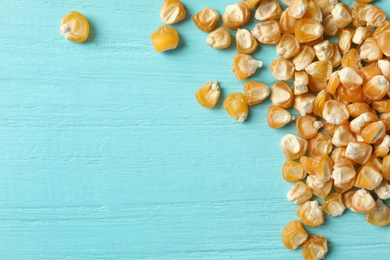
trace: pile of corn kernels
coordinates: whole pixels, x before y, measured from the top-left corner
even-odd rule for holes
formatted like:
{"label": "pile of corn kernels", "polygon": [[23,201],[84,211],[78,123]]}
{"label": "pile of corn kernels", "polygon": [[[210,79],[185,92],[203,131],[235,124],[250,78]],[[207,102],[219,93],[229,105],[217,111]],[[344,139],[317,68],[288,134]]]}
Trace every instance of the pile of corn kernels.
{"label": "pile of corn kernels", "polygon": [[[390,224],[390,209],[382,201],[390,198],[390,134],[390,71],[390,22],[381,8],[370,4],[374,0],[360,0],[351,8],[337,0],[281,0],[288,7],[284,11],[277,0],[245,0],[228,6],[222,17],[224,25],[231,30],[236,30],[237,53],[233,62],[233,74],[241,81],[253,75],[263,64],[250,56],[260,44],[276,45],[276,54],[281,57],[271,63],[271,72],[278,82],[272,85],[271,90],[263,83],[251,81],[246,82],[242,93],[232,93],[224,100],[224,107],[231,117],[242,123],[248,116],[248,106],[258,104],[270,96],[272,103],[267,115],[268,124],[272,128],[280,128],[295,120],[298,135],[288,134],[281,139],[281,147],[287,159],[283,166],[282,175],[287,182],[296,182],[287,195],[288,200],[300,206],[296,213],[300,221],[294,219],[283,228],[282,241],[286,248],[293,250],[302,245],[303,259],[323,259],[328,251],[326,238],[319,236],[309,237],[302,224],[314,227],[324,223],[324,212],[333,217],[341,216],[346,209],[366,215],[366,220],[373,225],[382,226]],[[216,49],[224,49],[231,45],[231,34],[224,26],[213,30],[219,19],[219,13],[207,6],[192,18],[195,24],[201,31],[210,32],[205,43]],[[177,48],[179,38],[177,33],[171,26],[164,26],[151,34],[155,49],[160,52]],[[165,0],[161,9],[161,21],[166,24],[173,24],[185,19],[185,8],[179,0]],[[196,92],[196,99],[205,108],[215,107],[220,94],[219,83],[209,82]],[[241,28],[250,20],[252,8],[256,8],[255,19],[260,21],[251,32]],[[287,111],[292,106],[301,114],[296,118]],[[325,36],[338,36],[338,44],[326,40]],[[311,200],[314,195],[324,200],[320,205],[317,200]],[[293,87],[285,82],[294,78]],[[322,127],[327,135],[319,132]]]}

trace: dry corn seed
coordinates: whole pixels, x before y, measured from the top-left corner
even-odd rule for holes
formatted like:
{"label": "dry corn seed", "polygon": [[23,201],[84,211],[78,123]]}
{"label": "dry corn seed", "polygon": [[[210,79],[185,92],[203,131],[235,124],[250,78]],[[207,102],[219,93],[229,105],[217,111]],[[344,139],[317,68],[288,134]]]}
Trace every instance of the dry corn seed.
{"label": "dry corn seed", "polygon": [[322,203],[323,211],[327,213],[329,215],[333,217],[343,215],[345,208],[344,201],[342,195],[337,193],[332,193],[326,197]]}
{"label": "dry corn seed", "polygon": [[89,24],[85,16],[80,13],[76,11],[72,11],[65,16],[61,19],[61,23],[60,32],[67,40],[72,41],[78,43],[84,42],[88,37],[89,31]]}
{"label": "dry corn seed", "polygon": [[356,171],[353,164],[352,163],[349,159],[343,158],[339,158],[335,163],[333,168],[332,177],[335,188],[336,187],[340,189],[347,190],[351,189],[354,185],[354,184],[356,177]]}
{"label": "dry corn seed", "polygon": [[282,33],[285,34],[294,34],[295,30],[295,26],[297,22],[300,19],[294,18],[289,16],[288,11],[288,7],[286,10],[282,12],[279,23],[280,23],[280,28]]}
{"label": "dry corn seed", "polygon": [[243,0],[243,1],[248,7],[249,8],[251,9],[257,6],[262,0]]}
{"label": "dry corn seed", "polygon": [[291,88],[287,83],[283,82],[277,82],[272,85],[271,89],[270,100],[271,100],[273,105],[281,107],[285,109],[289,108],[292,105],[294,96]]}
{"label": "dry corn seed", "polygon": [[372,108],[381,113],[385,113],[390,112],[390,99],[381,99],[383,100],[373,101],[371,104]]}
{"label": "dry corn seed", "polygon": [[294,220],[290,222],[284,227],[282,234],[282,242],[283,244],[287,249],[294,250],[304,243],[308,238],[309,237],[303,226],[301,222],[297,220]]}
{"label": "dry corn seed", "polygon": [[295,68],[293,64],[289,59],[283,58],[279,58],[272,61],[271,66],[271,72],[272,74],[277,80],[282,81],[286,81],[290,80],[294,76]]}
{"label": "dry corn seed", "polygon": [[324,29],[324,34],[328,36],[336,36],[338,33],[340,29],[336,24],[334,18],[332,14],[328,14],[323,20],[322,23],[321,23]]}
{"label": "dry corn seed", "polygon": [[310,65],[315,57],[315,51],[313,47],[306,45],[304,45],[300,47],[300,51],[298,55],[293,59],[293,64],[295,65],[295,69],[298,71],[302,71],[303,70],[309,65]]}
{"label": "dry corn seed", "polygon": [[335,166],[339,161],[340,161],[347,158],[345,156],[346,148],[338,148],[334,150],[333,151],[331,157],[332,160]]}
{"label": "dry corn seed", "polygon": [[384,11],[379,7],[375,6],[372,6],[367,10],[365,18],[367,22],[367,26],[372,27],[378,27],[383,24],[386,20],[386,15]]}
{"label": "dry corn seed", "polygon": [[333,95],[335,95],[338,87],[339,87],[341,82],[340,83],[339,73],[337,70],[330,75],[326,88],[325,86],[325,91]]}
{"label": "dry corn seed", "polygon": [[251,32],[254,38],[255,37],[260,43],[267,44],[278,44],[281,39],[281,30],[279,24],[276,20],[272,20],[270,21],[262,22],[255,24],[257,25],[253,28]]}
{"label": "dry corn seed", "polygon": [[383,179],[380,185],[374,189],[375,192],[380,199],[385,200],[390,199],[390,181],[385,179]]}
{"label": "dry corn seed", "polygon": [[308,86],[309,80],[308,76],[306,72],[295,72],[294,79],[294,84],[293,82],[294,90],[294,95],[300,95],[308,92]]}
{"label": "dry corn seed", "polygon": [[288,11],[288,12],[291,17],[299,19],[299,18],[303,18],[303,17],[306,12],[308,6],[307,4],[307,0],[292,0],[289,6]]}
{"label": "dry corn seed", "polygon": [[160,15],[160,16],[162,23],[167,24],[174,24],[184,19],[186,14],[185,8],[184,7],[182,3],[178,0],[164,0],[164,1],[161,8]]}
{"label": "dry corn seed", "polygon": [[355,211],[359,213],[369,213],[376,209],[376,203],[371,194],[364,189],[360,189],[352,196],[351,205],[354,210]]}
{"label": "dry corn seed", "polygon": [[228,5],[226,8],[225,12],[222,17],[222,20],[225,26],[230,29],[234,30],[239,28],[245,25],[249,20],[251,15],[251,11],[246,4],[242,3],[243,2],[239,2],[237,3],[232,5]]}
{"label": "dry corn seed", "polygon": [[306,116],[299,115],[296,121],[296,129],[298,133],[301,137],[305,139],[309,139],[313,138],[317,135],[319,130],[323,125],[322,121],[318,121],[316,117],[312,115],[304,115]]}
{"label": "dry corn seed", "polygon": [[231,117],[239,122],[244,122],[248,115],[248,106],[245,97],[242,93],[236,92],[238,93],[233,93],[228,95],[224,102],[224,106],[226,110]]}
{"label": "dry corn seed", "polygon": [[290,160],[289,160],[285,162],[282,169],[282,175],[285,181],[286,180],[288,182],[294,182],[299,181],[305,178],[306,178],[307,174],[303,169],[301,164]]}
{"label": "dry corn seed", "polygon": [[329,60],[333,55],[334,53],[334,49],[331,42],[328,40],[326,40],[314,46],[317,58],[321,61],[325,60]]}
{"label": "dry corn seed", "polygon": [[313,112],[313,105],[315,101],[316,97],[313,94],[309,93],[304,93],[294,98],[294,108],[303,116],[304,116]]}
{"label": "dry corn seed", "polygon": [[324,183],[317,180],[314,175],[311,175],[307,177],[306,181],[307,187],[308,185],[312,192],[312,193],[318,197],[323,199],[324,198],[329,194],[332,188],[333,184],[332,180],[325,182]]}
{"label": "dry corn seed", "polygon": [[389,181],[390,181],[390,154],[388,155],[387,155],[383,158],[382,165],[382,172],[383,178]]}
{"label": "dry corn seed", "polygon": [[271,106],[268,111],[267,116],[268,125],[272,128],[280,128],[284,126],[295,119],[295,117],[291,115],[288,111],[280,107],[276,106]]}
{"label": "dry corn seed", "polygon": [[358,164],[363,165],[367,163],[370,158],[372,154],[372,146],[363,142],[350,142],[346,148],[345,157],[349,159]]}
{"label": "dry corn seed", "polygon": [[331,124],[340,125],[344,123],[348,120],[349,116],[349,112],[344,104],[335,100],[330,100],[325,103],[325,105],[323,111],[323,118]]}
{"label": "dry corn seed", "polygon": [[390,208],[385,205],[382,200],[378,199],[376,202],[376,206],[374,210],[371,212],[366,214],[366,218],[365,216],[366,221],[376,226],[384,226],[390,224]]}
{"label": "dry corn seed", "polygon": [[315,0],[307,0],[307,9],[303,17],[306,18],[308,18],[316,20],[320,22],[322,22],[323,16],[321,10],[317,4]]}
{"label": "dry corn seed", "polygon": [[308,157],[306,156],[302,156],[299,160],[302,166],[303,170],[307,173],[311,175],[314,175],[315,174],[313,168],[312,164],[312,160]]}
{"label": "dry corn seed", "polygon": [[337,127],[336,131],[334,133],[332,140],[333,145],[337,146],[338,147],[345,147],[351,142],[356,141],[354,134],[351,130],[349,126],[349,125],[348,121],[346,124],[343,124]]}
{"label": "dry corn seed", "polygon": [[293,35],[289,34],[284,34],[281,39],[279,43],[276,45],[276,49],[277,55],[287,59],[297,56],[300,50],[300,45],[296,38]]}
{"label": "dry corn seed", "polygon": [[354,102],[356,103],[352,103],[348,105],[347,106],[347,110],[348,110],[351,117],[356,118],[362,114],[367,112],[371,112],[371,109],[369,105],[365,103]]}
{"label": "dry corn seed", "polygon": [[287,199],[291,202],[298,205],[303,203],[308,200],[311,199],[312,195],[312,193],[310,189],[306,184],[301,181],[299,181],[294,184],[294,185],[289,191],[287,195]]}
{"label": "dry corn seed", "polygon": [[262,83],[253,81],[249,81],[244,84],[244,89],[243,87],[244,92],[248,105],[255,105],[260,103],[264,100],[269,97],[270,93],[269,87]]}
{"label": "dry corn seed", "polygon": [[206,7],[194,16],[193,17],[194,24],[202,31],[207,32],[211,31],[216,25],[217,24],[219,19],[219,15],[218,12],[213,9],[209,7]]}
{"label": "dry corn seed", "polygon": [[346,54],[342,57],[341,63],[341,67],[344,68],[349,68],[358,70],[359,69],[362,67],[360,55],[356,49],[355,48],[351,48],[351,50]]}
{"label": "dry corn seed", "polygon": [[377,121],[378,119],[376,114],[371,112],[365,112],[351,121],[350,126],[352,131],[356,134],[360,134],[363,128],[370,124],[371,123]]}
{"label": "dry corn seed", "polygon": [[356,30],[348,28],[344,28],[340,30],[338,36],[338,45],[342,54],[344,55],[345,54],[351,49],[352,41],[353,38]]}
{"label": "dry corn seed", "polygon": [[375,122],[371,123],[362,129],[361,133],[360,134],[365,142],[369,144],[374,144],[379,142],[385,136],[386,132],[385,126],[383,122],[379,121],[377,122]]}
{"label": "dry corn seed", "polygon": [[296,213],[300,220],[306,225],[314,227],[323,224],[324,220],[323,210],[316,200],[312,201],[307,201],[302,204],[298,209]]}
{"label": "dry corn seed", "polygon": [[290,5],[292,0],[281,0],[281,1],[284,5],[289,6]]}
{"label": "dry corn seed", "polygon": [[318,182],[322,182],[323,183],[328,181],[331,179],[331,175],[333,167],[333,163],[331,159],[327,155],[323,155],[321,156],[317,156],[313,158],[312,162],[313,168],[315,175],[313,175],[316,179]]}
{"label": "dry corn seed", "polygon": [[356,190],[351,190],[347,192],[344,195],[344,203],[346,207],[350,210],[354,212],[356,212],[352,207],[352,201],[353,195],[358,191]]}
{"label": "dry corn seed", "polygon": [[307,18],[303,18],[299,20],[298,20],[295,26],[295,36],[300,43],[310,42],[315,40],[321,37],[324,32],[324,26],[318,21],[313,19]]}
{"label": "dry corn seed", "polygon": [[377,42],[377,44],[381,52],[382,51],[386,56],[390,56],[390,44],[388,39],[390,38],[390,31],[387,31],[379,35],[378,39],[376,40]]}
{"label": "dry corn seed", "polygon": [[208,82],[195,93],[195,96],[198,102],[204,107],[209,108],[213,108],[217,102],[220,95],[220,88],[218,82]]}
{"label": "dry corn seed", "polygon": [[244,29],[238,29],[236,34],[236,38],[237,52],[239,53],[248,54],[248,55],[254,52],[258,46],[258,42],[252,35],[248,30]]}
{"label": "dry corn seed", "polygon": [[389,80],[390,80],[390,61],[388,60],[379,60],[378,62],[378,66],[384,76]]}
{"label": "dry corn seed", "polygon": [[255,73],[258,68],[262,67],[263,63],[260,61],[255,60],[254,58],[249,55],[243,54],[236,54],[234,57],[233,68],[233,72],[237,79],[239,80],[243,80],[251,76]]}
{"label": "dry corn seed", "polygon": [[216,49],[224,49],[229,47],[231,43],[231,36],[228,30],[224,27],[221,27],[211,32],[208,36],[206,40],[206,44]]}
{"label": "dry corn seed", "polygon": [[169,26],[163,26],[153,32],[151,36],[154,47],[157,52],[163,52],[174,49],[177,47],[179,41],[179,37],[176,31],[176,30]]}
{"label": "dry corn seed", "polygon": [[324,259],[328,251],[327,240],[325,237],[317,236],[313,236],[304,242],[302,249],[302,255],[305,260],[313,260]]}
{"label": "dry corn seed", "polygon": [[306,70],[307,74],[319,80],[328,80],[332,72],[333,68],[332,64],[327,58],[326,60],[322,60],[315,62],[314,62],[307,66],[305,70]]}
{"label": "dry corn seed", "polygon": [[338,2],[338,0],[315,0],[317,4],[321,10],[321,11],[324,17],[331,13],[331,11]]}
{"label": "dry corn seed", "polygon": [[381,24],[378,28],[375,29],[375,31],[372,36],[373,36],[373,37],[376,41],[380,35],[385,32],[390,30],[390,21],[385,21],[385,22]]}
{"label": "dry corn seed", "polygon": [[308,141],[298,136],[291,134],[286,134],[281,140],[281,147],[284,154],[287,160],[294,160],[298,159],[303,156],[306,152],[308,147]]}
{"label": "dry corn seed", "polygon": [[358,172],[357,178],[354,184],[355,187],[362,188],[370,190],[374,189],[380,185],[383,178],[382,174],[381,173],[375,166],[372,162],[368,162],[368,163],[360,167],[359,171]]}
{"label": "dry corn seed", "polygon": [[358,27],[356,30],[354,35],[352,39],[352,42],[358,45],[360,45],[367,39],[373,36],[373,32],[372,32],[371,28],[367,27]]}
{"label": "dry corn seed", "polygon": [[264,0],[262,1],[261,1],[256,11],[255,15],[255,19],[262,21],[266,21],[278,19],[280,18],[282,13],[282,9],[280,5],[277,0]]}
{"label": "dry corn seed", "polygon": [[333,20],[335,24],[338,28],[343,28],[350,24],[352,20],[352,16],[350,8],[345,4],[343,3],[339,3],[335,5],[336,6],[332,9],[331,13],[333,17]]}
{"label": "dry corn seed", "polygon": [[357,3],[359,4],[355,4],[351,9],[352,17],[352,23],[355,27],[359,27],[366,26],[367,23],[366,18],[366,14],[368,10],[372,5],[364,3]]}
{"label": "dry corn seed", "polygon": [[376,76],[383,76],[383,74],[381,70],[378,66],[371,65],[371,66],[364,67],[360,69],[363,75],[363,86],[369,81]]}
{"label": "dry corn seed", "polygon": [[360,53],[360,57],[363,61],[368,62],[377,61],[383,58],[383,53],[378,46],[374,38],[370,37],[368,38],[367,38],[359,48]]}

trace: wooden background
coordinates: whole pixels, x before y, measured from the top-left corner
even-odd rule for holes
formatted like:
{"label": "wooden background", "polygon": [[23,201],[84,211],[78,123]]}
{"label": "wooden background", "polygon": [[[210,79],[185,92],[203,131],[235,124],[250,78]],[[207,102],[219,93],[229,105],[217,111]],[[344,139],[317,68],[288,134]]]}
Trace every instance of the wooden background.
{"label": "wooden background", "polygon": [[[226,5],[235,3],[223,0],[183,0],[187,10],[187,19],[174,26],[182,37],[178,50],[161,54],[154,51],[150,38],[151,32],[162,26],[159,15],[162,0],[33,0],[0,0],[0,85],[0,259],[272,259],[301,259],[301,250],[289,251],[283,247],[280,237],[284,225],[296,218],[296,206],[286,200],[286,193],[292,185],[281,178],[281,168],[285,160],[279,146],[280,138],[287,133],[295,133],[294,123],[282,130],[272,130],[267,126],[266,117],[269,101],[251,108],[247,122],[240,124],[231,119],[224,110],[222,102],[229,93],[242,91],[243,83],[238,81],[232,73],[232,61],[235,54],[235,40],[228,50],[214,50],[205,44],[207,34],[198,30],[190,18],[205,6],[213,7],[222,15]],[[390,259],[390,227],[378,228],[365,222],[364,216],[347,211],[344,216],[335,218],[326,216],[326,223],[320,227],[307,229],[310,234],[326,236],[329,241],[328,259]],[[73,9],[83,13],[91,23],[90,39],[84,44],[75,44],[64,39],[59,33],[60,19]],[[208,81],[220,81],[222,95],[216,107],[211,110],[201,107],[194,98],[194,92]],[[271,85],[275,80],[269,72],[269,64],[276,56],[274,46],[261,46],[254,56],[265,63],[252,79]],[[375,4],[388,9],[390,1],[380,0]],[[253,20],[246,28],[255,26]]]}

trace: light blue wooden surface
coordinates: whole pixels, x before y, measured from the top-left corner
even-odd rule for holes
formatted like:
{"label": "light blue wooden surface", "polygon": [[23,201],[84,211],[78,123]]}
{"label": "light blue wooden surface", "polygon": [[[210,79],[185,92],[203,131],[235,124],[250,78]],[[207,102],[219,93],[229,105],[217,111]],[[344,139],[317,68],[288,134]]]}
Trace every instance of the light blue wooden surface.
{"label": "light blue wooden surface", "polygon": [[[137,1],[110,0],[0,0],[0,71],[1,75],[0,116],[0,259],[283,259],[301,259],[301,250],[289,251],[282,246],[280,236],[284,225],[295,218],[297,206],[287,201],[286,194],[292,184],[282,181],[281,170],[284,158],[279,146],[280,139],[285,133],[296,132],[293,125],[281,130],[270,130],[265,119],[269,101],[250,108],[250,118],[243,125],[233,121],[223,109],[222,100],[231,92],[242,91],[243,83],[238,81],[231,72],[235,40],[228,50],[214,50],[205,44],[207,34],[194,27],[191,17],[205,6],[213,7],[222,14],[226,5],[235,2],[222,0],[183,0],[187,10],[186,20],[174,26],[181,36],[180,47],[176,51],[160,54],[154,51],[149,34],[162,25],[159,16],[162,0]],[[364,216],[347,211],[344,216],[336,218],[325,217],[327,222],[321,227],[307,229],[310,234],[326,236],[329,241],[328,259],[390,259],[390,229],[375,227],[365,222]],[[83,13],[91,23],[90,39],[84,45],[67,42],[58,32],[61,18],[73,9]],[[204,109],[195,101],[194,92],[205,83],[212,80],[221,82],[222,95],[215,109]],[[270,62],[276,57],[274,46],[263,46],[253,55],[264,62],[264,67],[251,78],[270,85],[275,81],[269,71]],[[388,10],[390,2],[382,0],[375,3]],[[256,22],[251,22],[246,28],[252,28]]]}

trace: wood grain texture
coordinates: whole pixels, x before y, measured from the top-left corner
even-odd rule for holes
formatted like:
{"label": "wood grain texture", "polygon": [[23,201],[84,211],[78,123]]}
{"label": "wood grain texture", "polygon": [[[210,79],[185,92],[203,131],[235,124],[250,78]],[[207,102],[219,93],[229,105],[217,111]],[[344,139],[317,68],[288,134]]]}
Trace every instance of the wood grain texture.
{"label": "wood grain texture", "polygon": [[[280,138],[288,132],[295,132],[293,124],[282,130],[272,130],[267,127],[266,117],[269,101],[251,108],[249,120],[243,124],[235,123],[223,109],[222,100],[231,92],[242,91],[243,83],[236,80],[231,70],[235,48],[234,43],[228,50],[216,51],[205,44],[207,34],[197,30],[191,20],[192,16],[206,6],[214,7],[221,15],[226,5],[231,3],[224,0],[183,0],[187,10],[186,20],[174,26],[182,37],[177,51],[159,54],[154,51],[149,34],[162,25],[159,16],[161,0],[136,1],[82,0],[0,0],[0,69],[1,73],[0,118],[0,259],[244,259],[301,259],[301,250],[287,251],[281,244],[280,235],[285,224],[294,219],[297,206],[286,201],[286,194],[292,184],[283,182],[281,171],[284,158],[279,146]],[[307,228],[308,233],[326,236],[329,241],[328,259],[390,259],[390,227],[378,228],[365,222],[364,216],[347,212],[343,217],[334,218],[326,217],[326,224],[317,228]],[[91,23],[90,39],[82,45],[66,41],[58,32],[61,18],[73,9],[83,13]],[[194,98],[194,92],[205,83],[212,80],[220,81],[222,95],[215,110],[201,108]],[[264,67],[251,78],[270,85],[275,81],[269,71],[270,62],[276,57],[274,46],[262,46],[253,56],[264,61]],[[380,0],[377,5],[389,9],[390,1]],[[253,20],[246,28],[255,26]]]}

